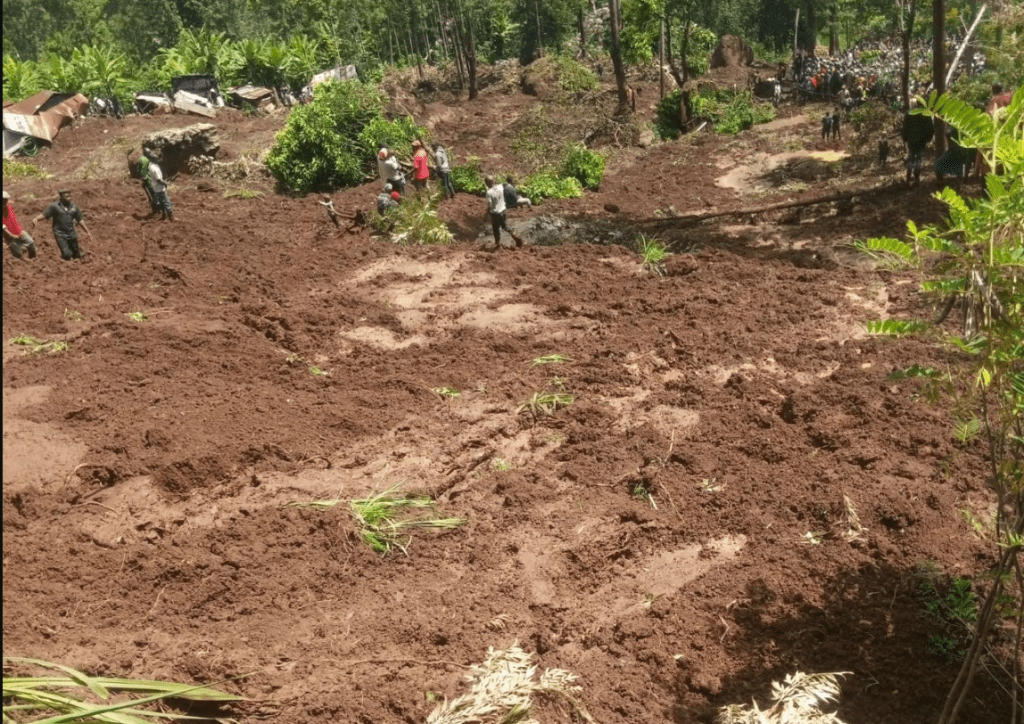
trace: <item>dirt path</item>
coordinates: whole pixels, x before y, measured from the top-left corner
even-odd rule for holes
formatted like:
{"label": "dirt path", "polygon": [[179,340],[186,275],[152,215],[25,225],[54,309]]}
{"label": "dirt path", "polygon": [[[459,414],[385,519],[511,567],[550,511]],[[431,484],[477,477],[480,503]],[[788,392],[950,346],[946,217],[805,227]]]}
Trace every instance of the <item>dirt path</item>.
{"label": "dirt path", "polygon": [[[598,722],[711,722],[715,706],[767,697],[772,680],[794,671],[846,671],[840,714],[850,724],[893,724],[929,720],[957,668],[928,650],[929,637],[949,633],[925,611],[916,575],[923,560],[950,574],[974,574],[981,564],[956,510],[986,505],[979,451],[954,443],[945,413],[918,402],[914,384],[889,380],[889,372],[915,362],[942,364],[926,346],[864,338],[863,319],[913,310],[920,303],[911,280],[862,268],[834,249],[855,235],[898,234],[904,218],[935,218],[926,190],[792,219],[674,230],[671,214],[744,203],[744,192],[718,187],[716,157],[741,165],[750,152],[771,153],[807,131],[799,122],[735,139],[693,138],[617,157],[601,190],[579,201],[546,204],[516,217],[565,216],[619,224],[623,242],[646,223],[681,252],[668,261],[665,277],[640,271],[637,257],[623,245],[567,245],[488,254],[469,241],[446,248],[400,248],[336,231],[309,198],[226,199],[181,177],[172,189],[180,223],[142,226],[130,216],[144,204],[136,187],[113,175],[97,180],[76,177],[83,156],[113,134],[133,141],[160,119],[134,119],[122,126],[93,119],[65,132],[39,164],[72,187],[97,236],[84,264],[62,265],[47,231],[36,229],[42,255],[31,264],[4,257],[4,340],[19,334],[70,341],[67,353],[28,355],[8,343],[4,356],[4,653],[53,659],[96,673],[211,681],[257,672],[227,687],[250,698],[232,714],[241,722],[422,722],[438,698],[463,694],[464,667],[517,640],[547,665],[578,673],[585,703]],[[443,513],[469,519],[461,529],[414,532],[406,555],[378,556],[361,543],[345,503],[325,512],[280,507],[294,501],[354,498],[398,484],[434,496]],[[465,119],[439,114],[435,125],[459,151],[488,144],[488,131],[531,100],[468,106]],[[282,122],[224,114],[218,123],[235,157]],[[480,233],[483,201],[460,196],[442,210],[464,241]],[[991,678],[977,683],[972,723],[1006,721],[1006,701]],[[57,180],[8,183],[23,219],[38,212]],[[521,404],[543,391],[571,392],[575,401],[551,415],[520,410]],[[335,195],[338,208],[369,207],[374,190],[369,186]],[[540,366],[532,360],[555,353],[568,360]]]}

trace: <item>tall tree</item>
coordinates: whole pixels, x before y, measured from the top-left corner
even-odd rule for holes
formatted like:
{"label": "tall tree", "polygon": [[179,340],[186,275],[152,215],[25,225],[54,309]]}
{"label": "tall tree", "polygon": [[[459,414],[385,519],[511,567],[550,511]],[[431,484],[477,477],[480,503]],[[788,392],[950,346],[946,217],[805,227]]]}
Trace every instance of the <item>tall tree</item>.
{"label": "tall tree", "polygon": [[[946,91],[945,77],[946,73],[945,50],[945,0],[933,0],[933,90],[940,95]],[[940,154],[946,151],[946,142],[945,125],[941,118],[935,115],[934,120],[936,152]]]}
{"label": "tall tree", "polygon": [[900,10],[899,18],[901,24],[900,28],[901,44],[903,56],[903,63],[901,71],[901,96],[904,113],[910,110],[909,86],[910,66],[911,61],[910,52],[910,42],[916,17],[916,0],[897,0]]}
{"label": "tall tree", "polygon": [[620,46],[619,19],[619,7],[618,0],[609,0],[611,35],[611,47],[610,51],[617,85],[619,105],[618,114],[625,114],[629,108],[629,99],[625,73]]}

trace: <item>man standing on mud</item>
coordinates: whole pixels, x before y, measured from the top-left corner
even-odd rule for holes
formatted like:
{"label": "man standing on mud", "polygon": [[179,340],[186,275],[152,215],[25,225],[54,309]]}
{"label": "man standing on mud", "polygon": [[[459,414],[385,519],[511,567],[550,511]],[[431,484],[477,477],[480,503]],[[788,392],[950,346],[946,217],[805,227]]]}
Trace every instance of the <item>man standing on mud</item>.
{"label": "man standing on mud", "polygon": [[62,260],[69,261],[76,259],[82,259],[83,255],[78,242],[76,225],[81,227],[88,235],[91,242],[93,238],[91,232],[84,223],[82,212],[71,200],[71,191],[67,189],[60,189],[58,200],[48,205],[42,213],[31,220],[33,225],[43,219],[52,220],[52,226],[55,239],[60,251]]}
{"label": "man standing on mud", "polygon": [[450,160],[446,148],[435,142],[432,146],[438,176],[442,186],[442,190],[446,198],[454,198],[456,193],[451,180],[451,171]]}
{"label": "man standing on mud", "polygon": [[13,256],[19,259],[23,258],[23,254],[27,253],[29,259],[34,259],[37,254],[35,243],[31,236],[21,228],[13,208],[9,203],[10,195],[5,189],[3,195],[3,238],[8,245]]}
{"label": "man standing on mud", "polygon": [[487,187],[486,198],[488,205],[488,211],[492,226],[496,249],[501,249],[500,236],[501,229],[505,229],[512,237],[517,248],[522,247],[523,243],[507,226],[506,217],[506,206],[504,188],[502,184],[495,181],[492,176],[487,176],[484,183]]}
{"label": "man standing on mud", "polygon": [[162,220],[174,221],[173,206],[169,198],[166,181],[162,170],[151,154],[147,154],[149,161],[149,183],[153,198],[153,203],[156,210],[162,213]]}

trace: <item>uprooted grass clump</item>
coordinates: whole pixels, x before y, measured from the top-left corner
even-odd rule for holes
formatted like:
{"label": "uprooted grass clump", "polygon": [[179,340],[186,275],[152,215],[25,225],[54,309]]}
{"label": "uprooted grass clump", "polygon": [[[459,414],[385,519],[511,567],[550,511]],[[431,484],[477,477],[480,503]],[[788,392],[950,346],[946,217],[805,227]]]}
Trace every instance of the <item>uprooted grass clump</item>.
{"label": "uprooted grass clump", "polygon": [[397,207],[389,209],[385,214],[375,216],[371,223],[377,232],[388,234],[388,238],[394,243],[401,246],[420,245],[451,245],[455,238],[437,213],[441,195],[429,196],[425,194],[418,197],[414,195],[406,196]]}
{"label": "uprooted grass clump", "polygon": [[594,722],[577,696],[582,688],[574,683],[577,677],[569,671],[561,669],[546,669],[538,676],[537,666],[532,663],[532,655],[523,651],[516,642],[506,650],[489,649],[487,657],[483,664],[471,667],[467,678],[471,688],[470,692],[437,706],[427,718],[426,724],[496,724],[508,722],[534,722],[530,715],[536,698],[542,698],[569,705],[578,719],[588,722]]}
{"label": "uprooted grass clump", "polygon": [[[401,482],[381,492],[368,497],[348,501],[352,515],[358,527],[360,538],[374,550],[384,555],[390,554],[396,548],[407,554],[411,538],[407,533],[413,529],[431,528],[453,529],[468,523],[466,519],[451,517],[424,517],[424,511],[435,511],[435,502],[430,496],[402,494],[397,491],[405,482]],[[284,507],[313,508],[325,510],[347,501],[339,499],[289,503]]]}
{"label": "uprooted grass clump", "polygon": [[150,722],[171,719],[182,721],[209,721],[209,717],[198,717],[146,709],[149,704],[169,699],[215,702],[240,701],[244,698],[203,686],[161,681],[95,677],[59,664],[35,659],[4,656],[3,661],[3,721],[7,724],[47,721],[124,724],[146,724]]}
{"label": "uprooted grass clump", "polygon": [[55,354],[67,351],[69,347],[68,342],[61,340],[40,340],[28,335],[19,335],[10,340],[10,344],[27,347],[24,354],[31,355],[42,353]]}
{"label": "uprooted grass clump", "polygon": [[749,705],[731,705],[721,708],[717,719],[718,724],[843,724],[835,714],[827,714],[821,708],[836,701],[840,692],[837,678],[847,673],[805,674],[796,671],[782,682],[772,682],[773,705],[765,710],[761,710],[754,701]]}

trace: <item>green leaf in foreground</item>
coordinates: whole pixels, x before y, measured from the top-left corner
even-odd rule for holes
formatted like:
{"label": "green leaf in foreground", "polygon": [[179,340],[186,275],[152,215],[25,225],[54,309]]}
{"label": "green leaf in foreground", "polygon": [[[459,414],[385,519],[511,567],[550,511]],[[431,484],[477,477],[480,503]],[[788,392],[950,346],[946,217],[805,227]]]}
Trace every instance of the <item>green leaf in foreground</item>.
{"label": "green leaf in foreground", "polygon": [[884,336],[893,336],[897,337],[911,335],[922,331],[927,328],[928,324],[918,321],[905,321],[890,319],[884,320],[874,320],[867,323],[866,327],[869,334]]}
{"label": "green leaf in foreground", "polygon": [[[3,682],[4,724],[61,724],[65,722],[128,724],[150,724],[153,720],[168,719],[183,721],[208,721],[209,717],[198,717],[138,708],[168,698],[202,701],[238,702],[244,698],[205,686],[162,681],[93,677],[67,666],[42,660],[18,657],[3,657],[4,667],[27,671],[44,669],[58,673],[42,675],[5,676]],[[137,695],[115,703],[97,703],[94,699],[107,700],[112,694]]]}

